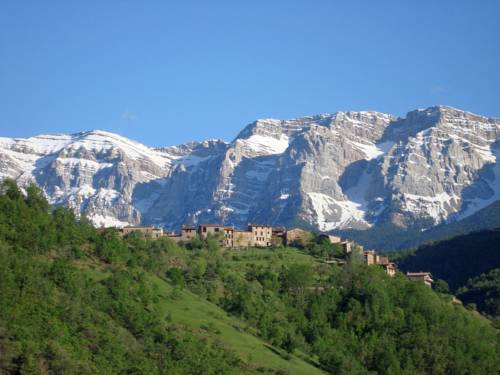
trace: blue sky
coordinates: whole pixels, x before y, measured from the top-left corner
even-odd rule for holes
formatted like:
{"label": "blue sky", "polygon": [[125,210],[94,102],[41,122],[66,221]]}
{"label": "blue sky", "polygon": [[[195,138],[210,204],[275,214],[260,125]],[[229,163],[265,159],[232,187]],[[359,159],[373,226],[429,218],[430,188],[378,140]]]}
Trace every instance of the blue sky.
{"label": "blue sky", "polygon": [[493,117],[500,117],[500,1],[320,1],[97,1],[7,1],[0,2],[0,136],[26,136],[50,132],[75,132],[93,129],[113,131],[153,146],[168,145],[209,138],[233,139],[246,124],[258,118],[290,118],[304,115],[342,110],[377,110],[403,116],[407,111],[437,104],[445,104]]}

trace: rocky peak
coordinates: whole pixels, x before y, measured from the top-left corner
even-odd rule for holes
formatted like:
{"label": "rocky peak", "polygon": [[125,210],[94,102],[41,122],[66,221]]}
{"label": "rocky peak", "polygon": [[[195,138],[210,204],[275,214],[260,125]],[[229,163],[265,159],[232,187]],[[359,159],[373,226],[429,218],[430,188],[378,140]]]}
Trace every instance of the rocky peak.
{"label": "rocky peak", "polygon": [[218,139],[212,139],[199,142],[195,141],[175,146],[163,147],[155,148],[155,150],[171,155],[178,157],[193,154],[199,156],[205,156],[210,155],[214,153],[218,153],[222,152],[226,149],[228,145],[225,141]]}

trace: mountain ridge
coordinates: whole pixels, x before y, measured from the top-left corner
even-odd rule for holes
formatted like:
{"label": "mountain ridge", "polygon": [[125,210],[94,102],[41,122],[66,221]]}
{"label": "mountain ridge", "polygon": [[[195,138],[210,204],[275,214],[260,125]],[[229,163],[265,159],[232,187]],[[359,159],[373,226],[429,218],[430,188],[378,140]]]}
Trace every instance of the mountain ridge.
{"label": "mountain ridge", "polygon": [[142,223],[159,225],[174,229],[186,222],[217,221],[239,226],[251,221],[283,225],[305,224],[323,231],[372,228],[388,222],[403,228],[428,229],[445,222],[461,220],[500,199],[500,168],[497,162],[500,148],[500,120],[440,105],[408,112],[405,118],[374,111],[351,111],[322,114],[287,120],[259,119],[249,124],[230,142],[215,139],[164,147],[150,147],[111,132],[95,130],[67,135],[61,133],[24,138],[0,138],[0,178],[15,178],[21,185],[34,182],[41,186],[52,204],[70,206],[76,213],[87,215],[96,226],[116,226]]}

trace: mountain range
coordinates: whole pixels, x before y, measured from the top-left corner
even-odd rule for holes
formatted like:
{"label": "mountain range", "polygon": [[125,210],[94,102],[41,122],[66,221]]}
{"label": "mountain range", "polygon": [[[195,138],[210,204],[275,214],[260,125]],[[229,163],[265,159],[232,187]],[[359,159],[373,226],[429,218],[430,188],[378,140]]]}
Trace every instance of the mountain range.
{"label": "mountain range", "polygon": [[34,181],[41,187],[52,204],[70,206],[77,214],[85,215],[97,226],[120,226],[143,223],[174,229],[185,223],[218,222],[238,226],[253,222],[313,228],[323,231],[372,229],[388,224],[401,228],[424,231],[439,225],[460,221],[491,205],[500,198],[500,121],[446,106],[436,106],[409,112],[405,117],[369,111],[322,114],[288,120],[262,119],[249,124],[229,143],[217,139],[160,148],[152,148],[113,133],[96,130],[73,134],[40,135],[29,138],[0,138],[0,178],[13,178],[22,186]]}

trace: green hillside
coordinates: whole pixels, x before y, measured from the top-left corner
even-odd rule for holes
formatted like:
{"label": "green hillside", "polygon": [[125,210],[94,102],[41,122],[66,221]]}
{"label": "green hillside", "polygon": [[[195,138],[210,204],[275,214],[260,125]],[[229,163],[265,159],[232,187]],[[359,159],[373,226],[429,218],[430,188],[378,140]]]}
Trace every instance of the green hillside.
{"label": "green hillside", "polygon": [[484,273],[476,277],[469,279],[467,283],[457,291],[457,295],[460,299],[476,308],[480,311],[494,320],[497,327],[500,327],[500,268],[496,268],[486,273]]}
{"label": "green hillside", "polygon": [[0,373],[13,374],[290,374],[491,374],[500,372],[500,340],[498,332],[486,318],[450,303],[448,295],[436,293],[419,283],[411,283],[402,274],[390,279],[378,266],[367,267],[355,257],[342,266],[326,264],[309,254],[336,254],[337,249],[319,239],[302,250],[293,248],[250,249],[238,251],[220,249],[218,238],[196,239],[182,247],[167,238],[152,241],[135,232],[122,239],[116,230],[96,230],[84,219],[78,220],[67,210],[50,208],[39,190],[32,185],[24,196],[11,180],[0,185],[0,355]]}
{"label": "green hillside", "polygon": [[421,246],[420,248],[392,254],[392,258],[397,261],[400,271],[430,271],[435,279],[440,279],[446,281],[451,289],[464,304],[473,309],[477,308],[477,310],[494,320],[496,325],[500,327],[500,229],[477,232],[465,235],[458,236],[451,239]]}
{"label": "green hillside", "polygon": [[396,259],[400,269],[404,271],[430,271],[437,278],[447,281],[451,289],[455,290],[466,283],[468,279],[489,271],[496,268],[500,268],[500,229],[488,231],[483,231],[455,237],[451,239],[421,246],[420,248],[401,254],[401,258],[397,259],[397,254],[394,254],[393,259]]}

